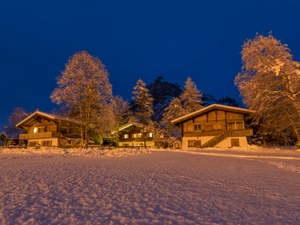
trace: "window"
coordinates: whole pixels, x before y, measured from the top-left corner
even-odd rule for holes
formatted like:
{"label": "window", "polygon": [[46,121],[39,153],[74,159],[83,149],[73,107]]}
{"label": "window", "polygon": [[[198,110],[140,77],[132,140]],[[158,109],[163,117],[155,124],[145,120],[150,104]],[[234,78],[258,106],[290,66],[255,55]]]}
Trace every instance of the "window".
{"label": "window", "polygon": [[32,147],[37,146],[38,142],[36,141],[30,141],[28,144],[29,147]]}
{"label": "window", "polygon": [[153,137],[152,133],[149,133],[149,137],[152,138]]}
{"label": "window", "polygon": [[243,122],[236,122],[236,129],[243,129]]}
{"label": "window", "polygon": [[228,125],[228,130],[234,130],[235,128],[235,122],[229,122]]}
{"label": "window", "polygon": [[124,134],[124,139],[128,139],[129,138],[129,134]]}
{"label": "window", "polygon": [[141,138],[142,137],[142,133],[136,133],[132,135],[134,136],[132,137],[137,138]]}
{"label": "window", "polygon": [[201,132],[202,131],[201,127],[202,128],[200,124],[195,124],[194,127],[194,131],[197,132]]}
{"label": "window", "polygon": [[34,128],[33,133],[37,133],[38,132],[38,128]]}
{"label": "window", "polygon": [[232,138],[231,141],[231,146],[234,147],[239,147],[239,139],[237,138]]}
{"label": "window", "polygon": [[228,128],[226,129],[230,130],[243,129],[244,129],[244,126],[242,121],[237,121],[239,122],[228,122]]}
{"label": "window", "polygon": [[48,141],[43,141],[41,142],[41,146],[52,146],[52,141],[50,140],[46,140]]}
{"label": "window", "polygon": [[201,140],[188,140],[188,147],[195,147],[200,148],[201,146]]}

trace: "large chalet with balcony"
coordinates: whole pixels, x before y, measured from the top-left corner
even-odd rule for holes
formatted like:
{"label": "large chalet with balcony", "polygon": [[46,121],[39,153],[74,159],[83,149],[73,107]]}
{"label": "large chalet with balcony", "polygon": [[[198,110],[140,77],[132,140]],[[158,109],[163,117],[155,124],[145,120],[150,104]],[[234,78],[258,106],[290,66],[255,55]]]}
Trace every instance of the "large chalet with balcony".
{"label": "large chalet with balcony", "polygon": [[253,136],[253,129],[245,129],[245,122],[248,116],[256,112],[255,111],[236,107],[214,104],[194,112],[178,118],[171,121],[171,123],[179,127],[182,135],[182,148],[196,148],[219,147],[228,147],[247,146],[247,136]]}
{"label": "large chalet with balcony", "polygon": [[[119,128],[119,136],[118,138],[119,142],[119,146],[129,147],[130,146],[140,147],[144,147],[146,141],[146,146],[149,147],[154,147],[156,144],[154,140],[153,139],[153,133],[149,132],[143,132],[143,125],[139,123],[135,122],[131,122]],[[116,134],[116,131],[113,131],[112,134]]]}
{"label": "large chalet with balcony", "polygon": [[24,130],[24,134],[19,134],[19,139],[28,140],[28,147],[69,147],[76,147],[81,146],[81,140],[80,125],[80,121],[73,119],[51,114],[37,111],[16,125],[17,128]]}

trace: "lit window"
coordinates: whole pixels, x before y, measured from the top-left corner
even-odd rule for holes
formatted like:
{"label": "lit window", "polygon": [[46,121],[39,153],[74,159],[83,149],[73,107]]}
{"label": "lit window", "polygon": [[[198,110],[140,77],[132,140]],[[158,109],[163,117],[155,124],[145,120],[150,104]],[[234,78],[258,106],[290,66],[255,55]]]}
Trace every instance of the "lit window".
{"label": "lit window", "polygon": [[149,137],[152,137],[152,133],[149,133]]}
{"label": "lit window", "polygon": [[128,134],[124,134],[124,138],[126,139],[130,137],[129,136]]}
{"label": "lit window", "polygon": [[143,133],[137,133],[133,135],[135,139],[136,138],[141,138],[142,134]]}
{"label": "lit window", "polygon": [[38,129],[36,128],[34,128],[33,132],[36,133],[37,133]]}

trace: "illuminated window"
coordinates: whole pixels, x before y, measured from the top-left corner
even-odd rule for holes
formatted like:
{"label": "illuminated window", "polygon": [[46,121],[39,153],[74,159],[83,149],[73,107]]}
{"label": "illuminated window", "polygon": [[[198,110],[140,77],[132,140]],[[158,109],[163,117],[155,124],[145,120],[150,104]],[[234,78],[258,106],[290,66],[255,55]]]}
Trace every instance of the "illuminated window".
{"label": "illuminated window", "polygon": [[38,129],[39,128],[34,128],[33,133],[37,133]]}
{"label": "illuminated window", "polygon": [[149,133],[149,137],[152,137],[152,133]]}
{"label": "illuminated window", "polygon": [[125,139],[129,138],[129,134],[124,134],[124,139]]}
{"label": "illuminated window", "polygon": [[134,136],[132,137],[137,138],[141,138],[142,134],[143,133],[136,133],[132,135]]}
{"label": "illuminated window", "polygon": [[202,130],[201,129],[201,125],[200,124],[196,124],[195,126],[194,124],[194,131],[196,131],[201,132]]}

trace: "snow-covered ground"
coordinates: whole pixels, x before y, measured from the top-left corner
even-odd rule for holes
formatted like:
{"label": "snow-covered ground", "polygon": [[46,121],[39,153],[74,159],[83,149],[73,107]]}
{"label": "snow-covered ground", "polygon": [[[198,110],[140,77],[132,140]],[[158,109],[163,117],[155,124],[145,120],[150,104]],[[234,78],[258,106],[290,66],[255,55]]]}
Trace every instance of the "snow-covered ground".
{"label": "snow-covered ground", "polygon": [[[244,149],[239,148],[227,149],[151,150],[151,152],[142,150],[118,149],[111,150],[105,149],[100,150],[90,149],[86,153],[83,149],[71,150],[55,150],[49,149],[42,154],[35,150],[4,150],[0,148],[0,224],[182,224],[299,224],[300,218],[300,152],[293,150],[266,149],[254,147]],[[127,157],[111,157],[113,156],[129,156]],[[16,151],[20,153],[10,153]]]}

